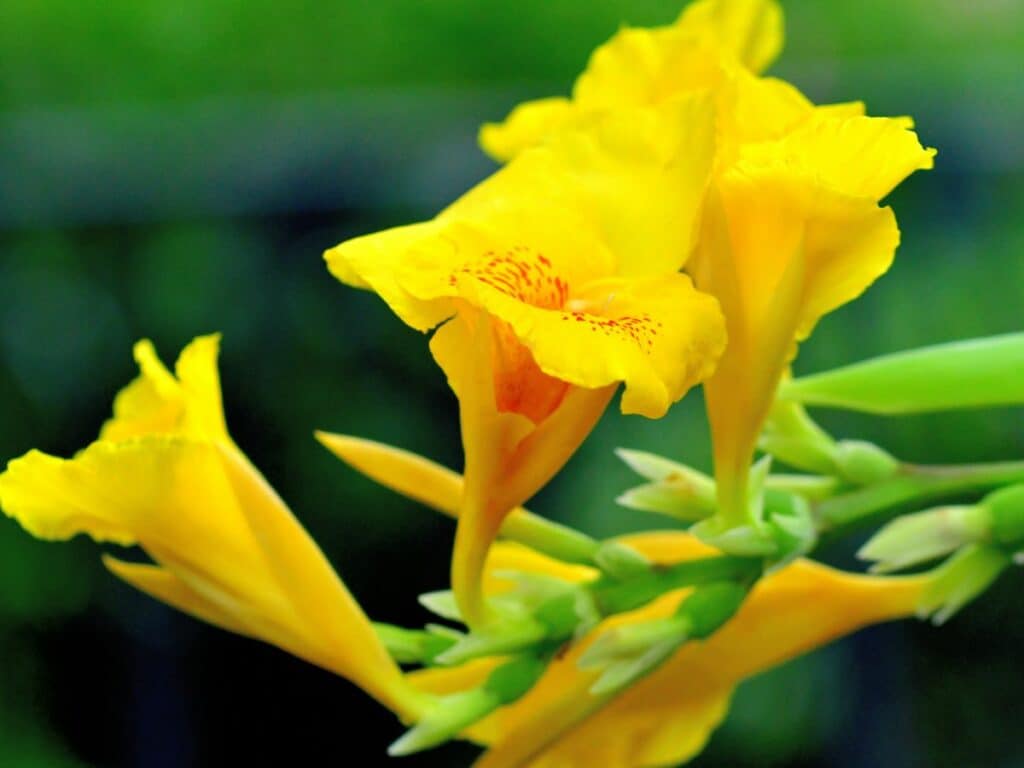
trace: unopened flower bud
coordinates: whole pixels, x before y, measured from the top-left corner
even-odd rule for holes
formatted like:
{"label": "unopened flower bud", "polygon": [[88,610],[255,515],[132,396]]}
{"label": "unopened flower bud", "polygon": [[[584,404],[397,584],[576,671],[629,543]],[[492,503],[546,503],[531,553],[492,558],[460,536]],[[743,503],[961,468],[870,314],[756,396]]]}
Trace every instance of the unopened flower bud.
{"label": "unopened flower bud", "polygon": [[1015,485],[994,492],[985,497],[981,504],[991,516],[992,534],[993,540],[998,543],[1019,548],[1024,542],[1024,485]]}
{"label": "unopened flower bud", "polygon": [[860,559],[874,562],[870,570],[879,573],[893,572],[924,563],[951,554],[966,545],[985,541],[989,535],[991,527],[991,515],[983,506],[945,506],[922,512],[899,517],[882,528],[857,552]]}
{"label": "unopened flower bud", "polygon": [[836,444],[834,458],[839,474],[848,481],[857,485],[869,485],[891,477],[899,470],[899,462],[883,449],[869,442],[853,440],[845,440]]}
{"label": "unopened flower bud", "polygon": [[715,483],[709,476],[689,467],[654,454],[619,448],[616,453],[632,470],[651,482],[626,491],[617,499],[617,503],[628,508],[663,514],[687,521],[693,521],[703,519],[714,512],[716,501]]}

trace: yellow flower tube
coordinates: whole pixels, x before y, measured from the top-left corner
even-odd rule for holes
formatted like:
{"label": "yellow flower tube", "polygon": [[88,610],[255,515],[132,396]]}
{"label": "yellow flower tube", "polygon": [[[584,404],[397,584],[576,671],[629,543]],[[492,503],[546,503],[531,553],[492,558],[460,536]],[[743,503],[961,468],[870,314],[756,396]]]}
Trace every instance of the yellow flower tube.
{"label": "yellow flower tube", "polygon": [[[762,579],[734,619],[705,641],[683,646],[667,663],[614,699],[592,695],[589,690],[601,672],[579,669],[578,661],[595,640],[610,629],[670,615],[688,592],[675,592],[639,610],[607,619],[586,638],[555,660],[531,692],[472,727],[465,736],[491,748],[478,762],[478,768],[556,768],[597,765],[609,768],[643,768],[656,765],[674,765],[696,756],[726,714],[732,693],[741,681],[867,625],[914,615],[929,578],[875,578],[843,573],[802,559]],[[366,441],[322,434],[321,440],[342,458],[368,476],[445,514],[458,513],[459,476],[420,457]],[[562,563],[513,543],[499,542],[490,552],[484,584],[486,594],[499,594],[511,588],[499,575],[513,571],[551,576],[575,583],[594,579],[599,574],[590,568]],[[713,555],[716,551],[684,532],[656,532],[621,539],[656,563],[670,564]],[[453,669],[439,668],[411,673],[410,680],[425,692],[442,695],[478,687],[501,660],[484,658]]]}
{"label": "yellow flower tube", "polygon": [[104,562],[113,573],[144,592],[198,618],[228,630],[269,642],[346,678],[408,720],[418,716],[424,697],[410,688],[376,636],[373,627],[313,541],[261,475],[233,443],[225,427],[217,368],[218,336],[198,338],[180,354],[175,376],[162,365],[149,342],[140,342],[134,349],[142,374],[116,397],[113,418],[104,426],[99,440],[68,460],[33,451],[11,462],[0,478],[0,505],[29,532],[42,539],[63,540],[84,532],[97,541],[140,546],[157,564],[129,563],[105,556]]}
{"label": "yellow flower tube", "polygon": [[453,586],[464,617],[474,625],[487,618],[478,583],[487,550],[506,514],[531,496],[561,468],[593,427],[619,383],[625,383],[621,410],[656,418],[711,372],[725,342],[721,318],[715,301],[695,291],[689,278],[677,272],[692,248],[713,154],[713,108],[708,99],[698,96],[673,100],[660,109],[640,109],[602,117],[522,155],[430,221],[344,242],[325,254],[330,270],[343,282],[376,291],[407,324],[425,331],[440,324],[430,346],[459,400],[466,476],[452,569]]}

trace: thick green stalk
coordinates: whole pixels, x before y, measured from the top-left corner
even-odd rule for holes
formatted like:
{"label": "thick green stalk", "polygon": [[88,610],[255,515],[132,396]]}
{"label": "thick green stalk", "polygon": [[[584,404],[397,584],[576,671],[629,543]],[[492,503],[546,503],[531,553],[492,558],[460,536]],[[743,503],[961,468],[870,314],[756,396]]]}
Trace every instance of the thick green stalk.
{"label": "thick green stalk", "polygon": [[898,473],[891,478],[865,488],[822,501],[813,508],[819,530],[825,538],[831,539],[864,525],[879,522],[899,511],[905,504],[929,502],[949,496],[986,491],[1006,485],[1024,482],[1024,461],[956,466],[940,466],[902,465]]}

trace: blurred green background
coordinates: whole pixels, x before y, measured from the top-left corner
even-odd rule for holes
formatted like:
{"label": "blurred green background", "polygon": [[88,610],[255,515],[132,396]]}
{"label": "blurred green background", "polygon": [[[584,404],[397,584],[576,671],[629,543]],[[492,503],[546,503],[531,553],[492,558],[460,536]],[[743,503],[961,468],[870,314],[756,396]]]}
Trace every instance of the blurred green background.
{"label": "blurred green background", "polygon": [[[351,474],[311,440],[316,427],[387,440],[458,466],[460,456],[453,400],[420,335],[403,327],[376,298],[340,287],[321,266],[320,251],[348,236],[430,215],[492,168],[473,144],[478,123],[500,117],[519,99],[566,91],[590,50],[623,23],[665,23],[679,12],[678,0],[353,0],[280,2],[209,0],[4,0],[0,34],[0,459],[37,447],[67,456],[93,439],[117,389],[132,377],[131,341],[151,336],[169,361],[194,334],[222,330],[226,408],[236,438],[294,507],[375,619],[422,624],[414,595],[445,586],[451,524]],[[137,595],[104,574],[91,542],[41,545],[6,520],[0,522],[0,766],[379,765],[398,725],[346,684],[262,645],[222,634]],[[788,0],[788,49],[775,69],[820,102],[864,98],[873,114],[913,114],[924,142],[940,149],[937,171],[912,178],[893,198],[905,237],[896,267],[866,298],[825,320],[797,363],[803,372],[921,343],[1021,329],[1024,300],[1024,84],[1024,5],[1016,0],[865,0],[855,3]],[[873,630],[748,683],[698,767],[1024,766],[1018,719],[1023,631],[1019,577],[1014,573],[942,631],[909,624]],[[635,481],[610,453],[618,445],[659,450],[706,468],[709,454],[699,395],[692,395],[661,423],[610,414],[565,473],[531,506],[603,536],[664,522],[618,509],[609,500]],[[1024,418],[1019,410],[891,420],[823,414],[824,423],[842,434],[881,441],[904,459],[941,462],[1024,457]],[[403,761],[410,766],[466,766],[474,750],[458,746]]]}

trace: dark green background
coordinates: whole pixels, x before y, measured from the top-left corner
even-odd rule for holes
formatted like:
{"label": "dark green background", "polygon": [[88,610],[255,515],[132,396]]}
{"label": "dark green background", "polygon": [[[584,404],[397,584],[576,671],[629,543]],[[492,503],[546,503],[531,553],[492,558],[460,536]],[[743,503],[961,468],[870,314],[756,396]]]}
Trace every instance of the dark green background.
{"label": "dark green background", "polygon": [[[590,49],[623,23],[666,23],[680,8],[668,0],[335,0],[249,0],[4,0],[0,33],[0,459],[36,447],[67,456],[93,439],[117,389],[133,376],[130,343],[148,335],[169,360],[194,334],[223,330],[227,413],[236,438],[295,508],[374,618],[420,624],[415,594],[445,586],[451,524],[356,477],[315,444],[310,432],[319,427],[386,440],[458,465],[455,405],[419,334],[405,329],[376,298],[341,287],[323,269],[319,252],[345,237],[429,215],[491,169],[472,141],[478,123],[501,116],[518,99],[565,91]],[[385,765],[384,746],[400,732],[394,721],[341,681],[263,646],[212,630],[135,594],[104,574],[92,543],[37,544],[8,521],[0,522],[0,766]],[[1014,0],[791,1],[788,51],[776,69],[819,101],[864,98],[874,114],[913,114],[924,141],[940,149],[937,171],[912,178],[893,198],[905,237],[896,267],[865,299],[825,320],[797,363],[803,372],[925,342],[1021,329],[1024,300],[1024,148],[1018,136],[1024,120],[1024,6]],[[910,624],[871,631],[743,686],[728,722],[697,766],[1024,766],[1024,740],[1019,736],[1020,582],[1016,572],[942,631]],[[609,499],[635,481],[610,453],[618,444],[662,451],[706,468],[708,439],[697,394],[658,423],[610,414],[568,469],[532,506],[603,536],[663,522],[616,508]],[[1019,410],[890,420],[824,414],[825,423],[843,435],[879,440],[903,458],[930,462],[1023,457],[1024,421]],[[404,761],[410,767],[467,765],[473,750],[455,747]]]}

